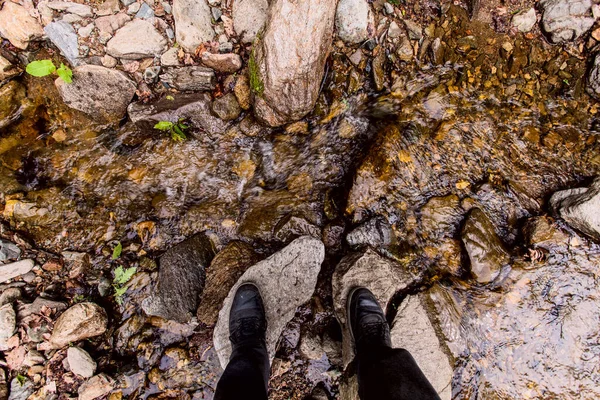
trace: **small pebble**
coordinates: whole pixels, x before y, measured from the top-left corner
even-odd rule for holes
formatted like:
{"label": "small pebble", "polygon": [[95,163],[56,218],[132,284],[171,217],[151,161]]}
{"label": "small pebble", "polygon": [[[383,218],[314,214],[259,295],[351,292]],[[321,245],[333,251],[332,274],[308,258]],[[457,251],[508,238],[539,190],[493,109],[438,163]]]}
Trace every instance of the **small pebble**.
{"label": "small pebble", "polygon": [[211,11],[214,21],[218,21],[221,19],[222,13],[221,9],[216,7],[212,7],[211,10]]}
{"label": "small pebble", "polygon": [[384,2],[384,9],[386,14],[390,15],[394,14],[394,8],[391,4],[386,2],[385,4]]}
{"label": "small pebble", "polygon": [[102,63],[104,67],[108,68],[112,68],[116,67],[118,62],[117,59],[107,54],[108,55],[103,56],[101,60]]}

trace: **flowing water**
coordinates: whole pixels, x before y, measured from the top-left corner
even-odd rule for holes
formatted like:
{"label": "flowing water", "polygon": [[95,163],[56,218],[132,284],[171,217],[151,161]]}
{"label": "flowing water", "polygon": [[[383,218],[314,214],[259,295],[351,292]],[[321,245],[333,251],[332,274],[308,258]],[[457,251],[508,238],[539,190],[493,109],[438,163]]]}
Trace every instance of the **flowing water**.
{"label": "flowing water", "polygon": [[[376,216],[389,223],[395,240],[377,250],[397,260],[410,259],[410,265],[424,273],[423,284],[439,317],[439,331],[455,361],[454,398],[467,398],[596,398],[600,396],[598,265],[599,247],[575,235],[544,249],[544,258],[531,262],[523,229],[528,219],[548,213],[546,201],[555,190],[587,183],[600,169],[598,106],[583,93],[585,66],[576,48],[570,53],[535,40],[497,34],[481,24],[469,22],[463,10],[453,7],[429,28],[442,44],[435,50],[431,39],[415,63],[403,63],[390,53],[382,68],[371,62],[355,69],[337,49],[332,55],[316,112],[292,129],[266,129],[246,114],[218,134],[194,130],[186,142],[176,143],[158,131],[142,129],[127,121],[117,128],[100,126],[62,104],[50,80],[22,77],[14,83],[12,102],[22,102],[23,117],[0,132],[0,198],[4,204],[4,219],[48,251],[78,250],[92,253],[96,271],[107,271],[107,257],[116,241],[124,242],[132,265],[138,265],[138,258],[152,257],[194,233],[207,230],[222,245],[236,238],[252,243],[259,252],[270,253],[286,241],[276,234],[291,217],[299,217],[322,229],[327,254],[313,302],[301,309],[284,334],[273,378],[274,398],[304,398],[317,383],[320,391],[334,396],[339,380],[339,327],[333,318],[330,279],[337,262],[349,249],[343,237],[359,224]],[[479,207],[488,215],[514,260],[498,285],[473,285],[460,241],[460,229],[468,210]],[[141,369],[167,370],[182,357],[175,349],[160,357],[160,352],[142,346],[129,348]],[[318,336],[330,349],[322,359],[307,360],[298,349],[301,336]],[[215,361],[206,345],[207,331],[202,331],[186,344],[200,365]],[[122,331],[142,329],[131,318],[141,312],[134,301],[115,321]],[[150,378],[146,396],[165,388],[191,385],[163,375]],[[376,92],[369,75],[385,74],[390,90]],[[214,386],[215,377],[206,376],[200,385]],[[182,339],[177,335],[159,348],[165,348]],[[123,366],[131,362],[117,359],[110,362]],[[502,47],[510,40],[511,52]]]}

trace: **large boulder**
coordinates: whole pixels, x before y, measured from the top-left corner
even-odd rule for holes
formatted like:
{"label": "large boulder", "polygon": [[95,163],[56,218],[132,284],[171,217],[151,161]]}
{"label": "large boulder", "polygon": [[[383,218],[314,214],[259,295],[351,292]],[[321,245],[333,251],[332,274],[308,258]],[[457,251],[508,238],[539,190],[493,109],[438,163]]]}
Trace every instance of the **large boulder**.
{"label": "large boulder", "polygon": [[275,355],[277,342],[287,323],[293,318],[298,307],[310,300],[314,291],[320,269],[325,253],[323,243],[319,240],[308,236],[304,236],[297,239],[281,250],[268,258],[249,268],[240,278],[230,291],[222,306],[214,332],[214,344],[222,367],[226,368],[231,352],[231,345],[229,339],[229,315],[233,298],[239,286],[246,282],[253,282],[259,287],[264,303],[268,327],[266,340],[271,362]]}
{"label": "large boulder", "polygon": [[109,122],[121,119],[125,114],[127,107],[135,94],[136,84],[127,77],[123,72],[94,65],[82,65],[73,70],[73,82],[68,84],[59,78],[54,82],[64,102],[70,107],[83,112],[100,121]]}
{"label": "large boulder", "polygon": [[232,8],[232,15],[235,32],[241,37],[242,42],[247,43],[252,43],[255,39],[259,31],[264,27],[267,17],[268,9],[269,5],[267,0],[234,0]]}
{"label": "large boulder", "polygon": [[23,50],[28,48],[29,41],[41,39],[44,34],[42,26],[36,19],[32,17],[24,7],[10,1],[5,1],[0,12],[0,35],[10,41],[12,45]]}
{"label": "large boulder", "polygon": [[336,6],[336,0],[308,0],[299,2],[288,0],[275,0],[270,9],[270,14],[263,39],[256,47],[249,63],[251,88],[255,91],[255,113],[257,117],[272,126],[278,126],[300,119],[312,110],[317,98],[324,72],[324,65],[330,51]]}
{"label": "large boulder", "polygon": [[205,269],[210,263],[215,253],[214,246],[207,236],[202,233],[190,238],[170,249],[160,258],[157,294],[143,301],[142,308],[148,314],[183,323],[188,322],[196,312],[205,282]]}
{"label": "large boulder", "polygon": [[167,41],[156,29],[151,23],[145,20],[137,19],[126,24],[116,32],[115,36],[107,42],[107,53],[113,57],[127,59],[137,59],[160,56],[167,50]]}
{"label": "large boulder", "polygon": [[174,0],[172,9],[175,25],[177,42],[187,51],[193,53],[199,45],[205,42],[211,41],[215,35],[211,22],[211,11],[209,6],[205,0]]}
{"label": "large boulder", "polygon": [[572,227],[600,242],[600,177],[597,177],[590,186],[589,188],[578,188],[561,191],[554,193],[550,200],[550,205],[555,214],[566,221]]}
{"label": "large boulder", "polygon": [[543,9],[542,20],[542,28],[549,37],[550,41],[554,43],[562,43],[572,41],[578,38],[591,28],[595,21],[592,15],[592,0],[544,0],[539,3]]}
{"label": "large boulder", "polygon": [[370,35],[374,33],[374,20],[370,5],[366,0],[340,0],[336,12],[336,27],[338,36],[345,42],[349,44],[357,44],[368,39]]}

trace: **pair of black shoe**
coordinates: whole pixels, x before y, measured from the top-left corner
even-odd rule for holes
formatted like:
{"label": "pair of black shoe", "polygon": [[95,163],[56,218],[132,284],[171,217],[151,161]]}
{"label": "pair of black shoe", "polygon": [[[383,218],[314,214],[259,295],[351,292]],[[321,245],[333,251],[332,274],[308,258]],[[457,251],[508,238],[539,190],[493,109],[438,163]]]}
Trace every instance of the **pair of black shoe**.
{"label": "pair of black shoe", "polygon": [[[383,312],[374,295],[367,288],[356,288],[350,294],[348,298],[347,318],[356,348],[385,346],[391,348],[390,331]],[[230,312],[229,326],[230,338],[233,348],[257,341],[264,341],[267,325],[263,302],[258,288],[254,284],[247,283],[240,286],[235,295]]]}

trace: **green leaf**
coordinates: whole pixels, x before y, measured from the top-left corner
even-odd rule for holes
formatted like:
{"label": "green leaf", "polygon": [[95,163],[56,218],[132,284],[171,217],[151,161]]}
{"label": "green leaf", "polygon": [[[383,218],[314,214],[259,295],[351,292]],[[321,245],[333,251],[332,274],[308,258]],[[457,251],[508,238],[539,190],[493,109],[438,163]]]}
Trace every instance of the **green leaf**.
{"label": "green leaf", "polygon": [[56,68],[51,60],[37,60],[39,61],[34,61],[28,64],[26,68],[26,72],[31,75],[37,77],[43,77],[51,74],[55,72]]}
{"label": "green leaf", "polygon": [[136,272],[137,271],[137,267],[133,267],[125,269],[124,269],[122,265],[121,265],[115,269],[114,274],[115,276],[113,282],[117,285],[123,285],[129,281]]}
{"label": "green leaf", "polygon": [[22,386],[25,384],[25,383],[27,379],[26,377],[20,374],[19,373],[16,377],[17,380],[21,387]]}
{"label": "green leaf", "polygon": [[160,121],[154,126],[154,130],[155,129],[163,131],[170,131],[174,124],[172,122],[166,121]]}
{"label": "green leaf", "polygon": [[58,76],[66,83],[68,84],[72,83],[72,78],[73,74],[72,70],[61,63],[60,69],[59,67],[57,71],[56,71]]}
{"label": "green leaf", "polygon": [[167,98],[166,99],[170,101],[174,101],[175,99],[173,96],[169,95],[165,97]]}
{"label": "green leaf", "polygon": [[118,242],[117,246],[113,249],[112,260],[115,260],[119,258],[122,252],[122,246],[121,242]]}

